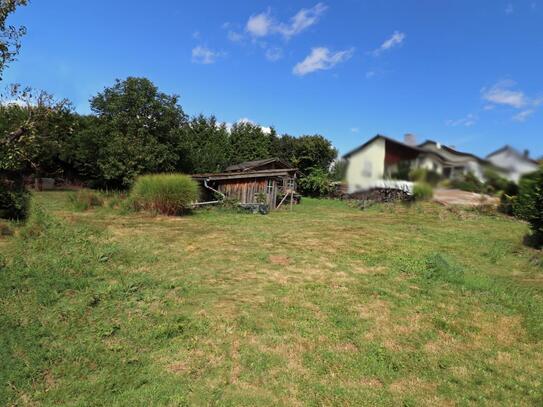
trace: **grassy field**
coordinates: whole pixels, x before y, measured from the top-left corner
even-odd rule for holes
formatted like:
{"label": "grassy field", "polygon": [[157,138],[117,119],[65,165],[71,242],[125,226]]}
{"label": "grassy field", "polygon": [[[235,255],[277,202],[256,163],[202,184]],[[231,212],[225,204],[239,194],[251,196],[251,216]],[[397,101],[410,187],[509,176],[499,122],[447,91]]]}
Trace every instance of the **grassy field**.
{"label": "grassy field", "polygon": [[262,405],[543,405],[543,255],[521,245],[528,226],[512,219],[426,204],[411,206],[377,206],[363,212],[338,201],[305,200],[291,212],[276,212],[267,216],[240,214],[219,210],[203,211],[181,218],[122,213],[106,207],[80,212],[72,211],[66,192],[38,193],[33,218],[12,237],[0,237],[0,405],[102,405],[106,406],[193,405],[245,406]]}

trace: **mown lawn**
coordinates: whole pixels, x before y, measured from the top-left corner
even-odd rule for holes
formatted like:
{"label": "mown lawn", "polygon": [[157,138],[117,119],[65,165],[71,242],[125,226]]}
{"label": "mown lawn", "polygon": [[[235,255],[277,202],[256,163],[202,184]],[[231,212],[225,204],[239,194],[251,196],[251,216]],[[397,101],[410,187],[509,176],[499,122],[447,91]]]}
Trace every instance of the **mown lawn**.
{"label": "mown lawn", "polygon": [[65,192],[37,194],[34,218],[13,237],[0,237],[0,405],[102,405],[106,406],[193,405],[249,406],[258,405],[543,405],[543,255],[521,245],[528,226],[515,220],[427,204],[412,206],[381,206],[362,211],[336,201],[306,200],[292,212],[276,212],[266,216],[211,210],[180,218],[156,217],[103,208],[81,212],[72,211]]}

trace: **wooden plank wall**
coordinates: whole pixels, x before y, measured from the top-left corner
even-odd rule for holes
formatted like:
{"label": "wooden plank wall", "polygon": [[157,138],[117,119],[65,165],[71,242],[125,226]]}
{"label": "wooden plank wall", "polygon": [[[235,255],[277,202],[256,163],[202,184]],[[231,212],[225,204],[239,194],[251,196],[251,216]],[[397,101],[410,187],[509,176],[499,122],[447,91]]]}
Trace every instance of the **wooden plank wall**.
{"label": "wooden plank wall", "polygon": [[230,199],[234,199],[239,201],[242,203],[255,203],[257,194],[261,192],[267,195],[267,202],[271,209],[276,207],[277,186],[277,182],[273,179],[273,190],[268,195],[267,190],[268,178],[258,178],[256,179],[247,179],[228,181],[220,181],[217,189],[224,194]]}

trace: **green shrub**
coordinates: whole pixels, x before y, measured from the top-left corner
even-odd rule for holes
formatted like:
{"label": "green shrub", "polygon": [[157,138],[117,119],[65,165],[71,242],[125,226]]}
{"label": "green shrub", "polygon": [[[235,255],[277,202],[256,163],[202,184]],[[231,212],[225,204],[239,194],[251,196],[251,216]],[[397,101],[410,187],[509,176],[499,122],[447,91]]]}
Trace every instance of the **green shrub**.
{"label": "green shrub", "polygon": [[168,215],[178,215],[190,209],[192,203],[198,200],[199,193],[198,184],[189,176],[182,174],[152,174],[138,177],[130,193],[129,198],[130,202],[134,209],[139,210],[149,210],[153,212]]}
{"label": "green shrub", "polygon": [[485,169],[484,173],[485,183],[485,190],[488,192],[493,193],[501,191],[505,191],[508,187],[509,181],[496,172],[495,170],[491,169]]}
{"label": "green shrub", "polygon": [[411,161],[404,161],[406,160],[398,162],[396,171],[390,175],[392,179],[404,180],[408,180],[409,178],[410,173],[411,169]]}
{"label": "green shrub", "polygon": [[498,211],[505,214],[512,216],[515,203],[518,193],[518,185],[510,180],[500,195],[500,203],[498,207]]}
{"label": "green shrub", "polygon": [[543,246],[543,167],[536,172],[523,176],[519,183],[519,191],[518,196],[514,202],[513,207],[513,211],[514,215],[529,222],[532,230],[532,235],[529,240],[534,245],[538,247]]}
{"label": "green shrub", "polygon": [[469,192],[473,192],[480,193],[484,191],[484,184],[471,172],[469,172],[459,178],[451,180],[451,187],[454,188]]}
{"label": "green shrub", "polygon": [[30,198],[30,194],[26,189],[22,181],[22,178],[16,177],[14,179],[2,176],[0,176],[0,218],[20,220],[25,219],[28,213]]}
{"label": "green shrub", "polygon": [[442,180],[442,176],[435,171],[431,170],[428,170],[424,168],[417,168],[410,171],[409,175],[409,179],[414,182],[423,182],[429,184],[433,187],[437,186],[440,181]]}
{"label": "green shrub", "polygon": [[99,207],[103,206],[103,201],[102,197],[95,192],[88,190],[80,190],[69,195],[69,200],[73,207],[77,211],[84,211],[95,207]]}
{"label": "green shrub", "polygon": [[433,190],[431,185],[427,183],[423,182],[417,182],[419,183],[415,183],[413,190],[413,198],[417,201],[430,200],[433,196]]}
{"label": "green shrub", "polygon": [[327,172],[320,168],[312,168],[309,173],[309,174],[299,180],[298,184],[301,191],[303,195],[314,197],[322,197],[326,196],[330,193],[331,189],[331,181],[328,172]]}

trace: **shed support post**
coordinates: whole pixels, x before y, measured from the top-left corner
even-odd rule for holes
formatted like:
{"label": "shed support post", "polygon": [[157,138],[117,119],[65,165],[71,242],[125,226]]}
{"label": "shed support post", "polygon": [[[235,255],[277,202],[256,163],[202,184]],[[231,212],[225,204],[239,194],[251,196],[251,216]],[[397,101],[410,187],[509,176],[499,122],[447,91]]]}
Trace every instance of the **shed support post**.
{"label": "shed support post", "polygon": [[292,190],[290,196],[291,194],[290,199],[290,209],[292,212],[293,206],[293,198],[294,190]]}

